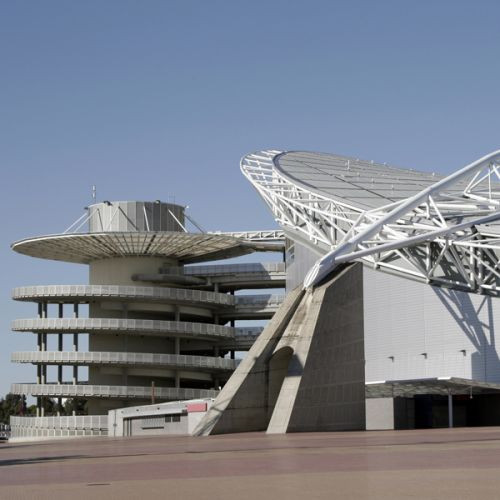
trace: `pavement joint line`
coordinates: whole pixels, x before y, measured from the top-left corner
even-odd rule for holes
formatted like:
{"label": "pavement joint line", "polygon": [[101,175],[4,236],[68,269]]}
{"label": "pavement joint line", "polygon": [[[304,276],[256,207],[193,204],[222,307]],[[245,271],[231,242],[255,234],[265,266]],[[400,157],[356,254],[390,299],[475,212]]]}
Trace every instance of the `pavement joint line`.
{"label": "pavement joint line", "polygon": [[[288,450],[302,450],[313,449],[317,450],[328,449],[341,449],[390,447],[433,445],[440,446],[445,445],[482,443],[495,444],[500,444],[500,438],[476,438],[474,439],[434,440],[419,441],[417,442],[410,441],[390,443],[363,443],[339,444],[331,443],[323,445],[312,445],[302,446],[298,445],[246,448],[208,449],[182,450],[169,450],[157,453],[119,453],[100,455],[87,454],[86,456],[82,455],[77,458],[112,458],[123,457],[146,456],[178,455],[181,454],[207,454],[230,453],[260,451],[258,452]],[[39,443],[29,443],[33,446],[39,445]],[[17,446],[7,447],[14,450]],[[49,460],[50,456],[45,459]],[[47,445],[50,443],[42,443]]]}

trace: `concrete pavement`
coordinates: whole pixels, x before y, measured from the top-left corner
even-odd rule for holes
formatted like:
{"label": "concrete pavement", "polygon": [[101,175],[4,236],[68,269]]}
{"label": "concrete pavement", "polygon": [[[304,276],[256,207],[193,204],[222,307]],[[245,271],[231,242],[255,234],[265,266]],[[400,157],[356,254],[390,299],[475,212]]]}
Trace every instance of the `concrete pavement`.
{"label": "concrete pavement", "polygon": [[352,499],[375,498],[465,498],[500,498],[500,428],[485,428],[327,433],[303,433],[280,435],[266,435],[262,433],[235,434],[205,437],[95,438],[0,446],[0,499],[135,499],[139,498],[244,500],[249,499],[318,499],[347,498]]}

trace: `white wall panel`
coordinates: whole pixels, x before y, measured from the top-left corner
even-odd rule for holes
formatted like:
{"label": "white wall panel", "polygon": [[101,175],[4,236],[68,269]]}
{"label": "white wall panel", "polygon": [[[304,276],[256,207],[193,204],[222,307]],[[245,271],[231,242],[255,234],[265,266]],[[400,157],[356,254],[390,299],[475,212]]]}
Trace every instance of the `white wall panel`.
{"label": "white wall panel", "polygon": [[453,376],[500,383],[500,369],[499,354],[495,333],[500,330],[500,300],[493,298],[430,286],[369,269],[364,267],[364,308],[366,381]]}

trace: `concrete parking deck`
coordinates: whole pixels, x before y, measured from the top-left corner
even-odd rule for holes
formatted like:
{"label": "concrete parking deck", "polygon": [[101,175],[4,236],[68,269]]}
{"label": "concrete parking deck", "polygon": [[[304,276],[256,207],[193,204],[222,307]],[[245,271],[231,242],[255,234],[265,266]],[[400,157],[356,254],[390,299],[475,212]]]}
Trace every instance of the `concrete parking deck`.
{"label": "concrete parking deck", "polygon": [[342,498],[357,499],[369,498],[490,499],[500,497],[500,428],[483,428],[270,435],[255,433],[197,438],[189,437],[164,437],[119,439],[95,438],[0,446],[0,498],[5,499],[136,499],[140,498],[183,499],[273,499],[302,500]]}

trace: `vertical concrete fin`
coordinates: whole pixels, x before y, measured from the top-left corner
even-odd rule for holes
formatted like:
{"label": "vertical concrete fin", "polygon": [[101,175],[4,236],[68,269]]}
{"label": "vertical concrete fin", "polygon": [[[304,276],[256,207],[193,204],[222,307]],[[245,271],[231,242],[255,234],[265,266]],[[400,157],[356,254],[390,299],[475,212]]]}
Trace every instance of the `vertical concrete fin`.
{"label": "vertical concrete fin", "polygon": [[283,337],[284,341],[288,331],[300,332],[295,344],[270,421],[267,432],[274,433],[363,429],[365,424],[363,295],[362,264],[357,263],[340,270],[327,282],[306,295]]}
{"label": "vertical concrete fin", "polygon": [[202,435],[266,430],[270,433],[363,429],[365,425],[365,408],[363,282],[362,264],[355,263],[338,270],[330,280],[313,290],[305,292],[298,288],[291,292],[224,387],[214,404],[194,431],[194,435]]}
{"label": "vertical concrete fin", "polygon": [[289,293],[278,310],[223,388],[210,409],[193,431],[193,435],[203,435],[254,431],[266,429],[268,424],[268,361],[294,313],[303,297],[304,293],[301,286]]}
{"label": "vertical concrete fin", "polygon": [[[267,433],[286,433],[291,414],[293,409],[305,366],[307,361],[308,354],[321,305],[325,287],[320,287],[314,290],[307,291],[297,310],[289,324],[269,363],[269,375],[270,387],[273,379],[277,379],[274,385],[279,383],[281,387],[275,401],[270,401],[270,409],[271,415]],[[287,367],[276,366],[275,358],[279,356],[285,345],[289,345],[294,351],[289,356]]]}

